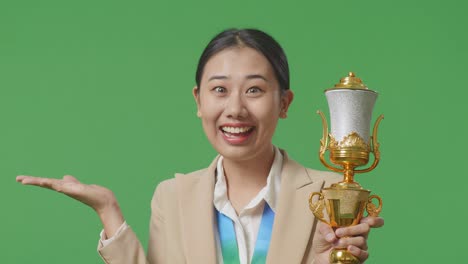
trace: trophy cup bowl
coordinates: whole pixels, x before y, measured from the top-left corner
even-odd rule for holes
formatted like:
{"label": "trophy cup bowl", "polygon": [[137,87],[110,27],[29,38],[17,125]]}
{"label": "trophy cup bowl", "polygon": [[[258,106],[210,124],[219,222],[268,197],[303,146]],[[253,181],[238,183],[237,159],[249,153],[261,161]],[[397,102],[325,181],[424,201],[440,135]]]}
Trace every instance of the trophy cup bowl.
{"label": "trophy cup bowl", "polygon": [[[384,115],[379,116],[374,125],[372,136],[370,136],[370,124],[374,105],[378,95],[375,91],[370,90],[351,71],[348,76],[341,79],[339,83],[333,88],[325,90],[330,112],[331,128],[329,133],[325,115],[319,110],[318,114],[322,117],[323,133],[319,154],[320,161],[330,170],[343,173],[344,177],[343,181],[333,184],[319,192],[315,192],[310,195],[309,202],[310,209],[317,219],[328,224],[334,229],[359,224],[366,208],[369,216],[378,216],[382,207],[382,199],[376,195],[370,195],[370,191],[363,188],[354,180],[354,174],[368,172],[376,167],[380,159],[379,144],[377,140],[378,126]],[[359,259],[353,255],[345,248],[334,248],[330,254],[330,264],[356,264],[360,263]],[[374,160],[371,166],[365,169],[356,169],[357,167],[366,165],[369,161],[370,152],[374,154]],[[336,167],[329,164],[324,157],[327,150],[329,151],[329,159]],[[372,202],[377,199],[377,206]],[[327,217],[323,216],[326,210]]]}

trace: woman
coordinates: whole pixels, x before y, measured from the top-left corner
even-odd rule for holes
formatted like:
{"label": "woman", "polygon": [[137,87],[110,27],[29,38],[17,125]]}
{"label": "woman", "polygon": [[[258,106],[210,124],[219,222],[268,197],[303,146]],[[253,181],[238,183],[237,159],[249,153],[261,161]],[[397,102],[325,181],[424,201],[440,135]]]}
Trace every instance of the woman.
{"label": "woman", "polygon": [[293,99],[293,94],[289,88],[289,71],[286,56],[277,42],[263,31],[251,29],[221,31],[207,46],[200,58],[196,74],[196,87],[192,90],[198,108],[197,115],[201,120],[207,138],[219,154],[208,168],[187,174],[176,174],[175,178],[159,183],[152,201],[152,214],[150,224],[150,239],[146,257],[137,238],[125,221],[115,197],[109,189],[95,185],[85,185],[71,176],[64,176],[62,180],[27,176],[18,176],[16,180],[24,184],[41,186],[61,192],[92,207],[100,218],[104,228],[98,250],[106,263],[152,263],[305,263],[328,264],[330,250],[335,247],[345,247],[363,262],[368,258],[366,242],[370,227],[379,227],[383,225],[383,218],[365,217],[359,225],[333,230],[328,226],[315,220],[308,209],[308,195],[342,178],[334,174],[307,169],[289,159],[286,153],[272,144],[272,138],[279,118],[286,118],[288,109]]}

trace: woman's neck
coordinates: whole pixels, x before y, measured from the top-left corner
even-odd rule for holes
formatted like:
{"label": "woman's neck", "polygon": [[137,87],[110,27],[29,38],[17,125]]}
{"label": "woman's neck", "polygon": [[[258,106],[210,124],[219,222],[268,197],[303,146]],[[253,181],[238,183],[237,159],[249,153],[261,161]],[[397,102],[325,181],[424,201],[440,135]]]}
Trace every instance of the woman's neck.
{"label": "woman's neck", "polygon": [[268,152],[258,158],[253,160],[231,160],[224,158],[223,161],[223,166],[226,179],[229,199],[234,208],[238,214],[258,193],[262,188],[266,186],[267,178],[274,160],[275,152],[272,146]]}

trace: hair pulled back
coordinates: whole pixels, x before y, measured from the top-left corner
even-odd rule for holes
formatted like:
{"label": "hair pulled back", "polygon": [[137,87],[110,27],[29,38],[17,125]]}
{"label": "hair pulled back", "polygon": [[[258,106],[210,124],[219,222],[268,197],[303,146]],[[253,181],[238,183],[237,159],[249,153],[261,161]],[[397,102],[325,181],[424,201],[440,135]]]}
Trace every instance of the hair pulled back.
{"label": "hair pulled back", "polygon": [[286,56],[282,48],[276,40],[265,32],[257,29],[227,29],[218,34],[212,39],[204,50],[199,60],[195,78],[198,89],[199,90],[204,68],[209,59],[216,54],[221,51],[228,48],[247,46],[259,52],[267,58],[273,69],[281,91],[283,92],[289,89],[289,68]]}

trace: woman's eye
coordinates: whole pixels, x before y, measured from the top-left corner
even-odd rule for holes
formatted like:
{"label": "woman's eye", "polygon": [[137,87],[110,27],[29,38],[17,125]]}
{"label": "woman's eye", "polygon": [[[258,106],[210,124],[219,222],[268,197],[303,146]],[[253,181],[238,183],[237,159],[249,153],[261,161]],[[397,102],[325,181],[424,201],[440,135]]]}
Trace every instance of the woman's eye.
{"label": "woman's eye", "polygon": [[247,92],[248,93],[252,94],[259,93],[262,91],[260,88],[256,87],[252,87],[248,89]]}
{"label": "woman's eye", "polygon": [[226,92],[226,88],[219,86],[216,87],[212,90],[218,93],[222,93]]}

